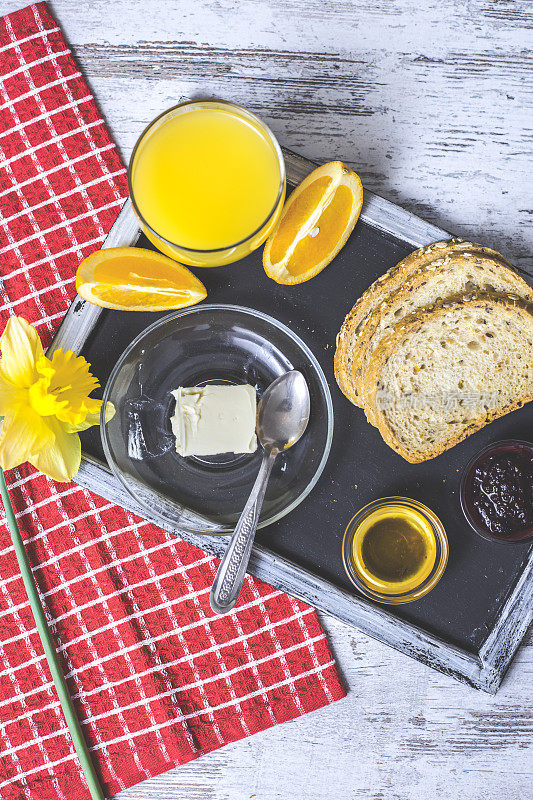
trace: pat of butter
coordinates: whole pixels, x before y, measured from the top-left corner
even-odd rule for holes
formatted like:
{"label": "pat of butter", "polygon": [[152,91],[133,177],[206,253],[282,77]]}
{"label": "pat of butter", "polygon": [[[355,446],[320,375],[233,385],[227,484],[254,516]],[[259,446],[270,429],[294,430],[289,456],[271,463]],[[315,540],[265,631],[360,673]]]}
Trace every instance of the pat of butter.
{"label": "pat of butter", "polygon": [[199,455],[214,455],[230,452],[237,453],[253,453],[257,448],[256,429],[256,391],[251,385],[208,385],[201,387],[179,388],[171,392],[176,400],[175,414],[171,419],[172,430],[176,438],[176,451],[182,456]]}

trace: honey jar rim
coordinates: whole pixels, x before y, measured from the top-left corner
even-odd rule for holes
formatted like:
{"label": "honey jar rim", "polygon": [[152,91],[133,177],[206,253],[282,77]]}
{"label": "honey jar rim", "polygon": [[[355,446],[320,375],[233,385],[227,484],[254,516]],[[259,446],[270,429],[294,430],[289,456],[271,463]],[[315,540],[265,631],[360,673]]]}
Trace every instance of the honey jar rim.
{"label": "honey jar rim", "polygon": [[[414,601],[423,597],[436,585],[442,576],[448,561],[449,548],[448,541],[444,527],[438,516],[429,508],[419,501],[403,496],[390,496],[382,498],[378,498],[370,502],[357,511],[348,522],[342,539],[342,558],[344,567],[349,579],[362,594],[381,603],[396,605]],[[354,536],[362,521],[375,511],[394,505],[403,505],[419,513],[428,523],[434,536],[436,548],[434,565],[429,575],[417,586],[410,590],[396,594],[392,593],[386,594],[373,589],[363,583],[358,577],[351,563],[349,552]]]}

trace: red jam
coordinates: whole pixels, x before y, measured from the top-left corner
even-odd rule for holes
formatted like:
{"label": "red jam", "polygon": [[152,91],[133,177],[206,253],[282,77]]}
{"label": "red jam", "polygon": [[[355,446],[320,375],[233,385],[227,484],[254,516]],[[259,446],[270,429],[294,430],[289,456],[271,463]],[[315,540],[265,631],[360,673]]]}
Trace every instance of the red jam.
{"label": "red jam", "polygon": [[466,478],[464,499],[473,522],[482,530],[496,538],[520,541],[529,537],[533,532],[533,446],[516,442],[497,445],[483,453],[471,467]]}

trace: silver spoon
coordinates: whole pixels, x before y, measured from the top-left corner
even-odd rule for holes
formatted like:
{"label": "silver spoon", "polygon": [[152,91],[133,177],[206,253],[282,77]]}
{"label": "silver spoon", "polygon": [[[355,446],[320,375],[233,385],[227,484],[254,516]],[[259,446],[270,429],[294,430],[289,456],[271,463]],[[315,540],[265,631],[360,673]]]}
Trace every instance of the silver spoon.
{"label": "silver spoon", "polygon": [[259,441],[264,450],[261,466],[248,500],[238,521],[214,580],[210,595],[210,606],[216,614],[225,614],[231,611],[237,601],[244,579],[270,474],[277,455],[295,444],[302,436],[307,426],[310,412],[310,399],[307,384],[301,372],[293,370],[280,376],[269,385],[258,406],[256,428]]}

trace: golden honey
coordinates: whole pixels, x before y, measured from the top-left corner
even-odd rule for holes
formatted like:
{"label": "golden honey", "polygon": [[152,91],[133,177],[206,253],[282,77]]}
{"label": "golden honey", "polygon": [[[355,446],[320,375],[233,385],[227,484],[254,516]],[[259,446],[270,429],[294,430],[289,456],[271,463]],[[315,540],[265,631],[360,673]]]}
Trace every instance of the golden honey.
{"label": "golden honey", "polygon": [[436,544],[434,532],[431,524],[421,512],[395,503],[376,509],[360,522],[353,535],[350,551],[352,566],[359,579],[369,588],[380,593],[394,595],[410,591],[424,582],[431,573],[436,559]]}

